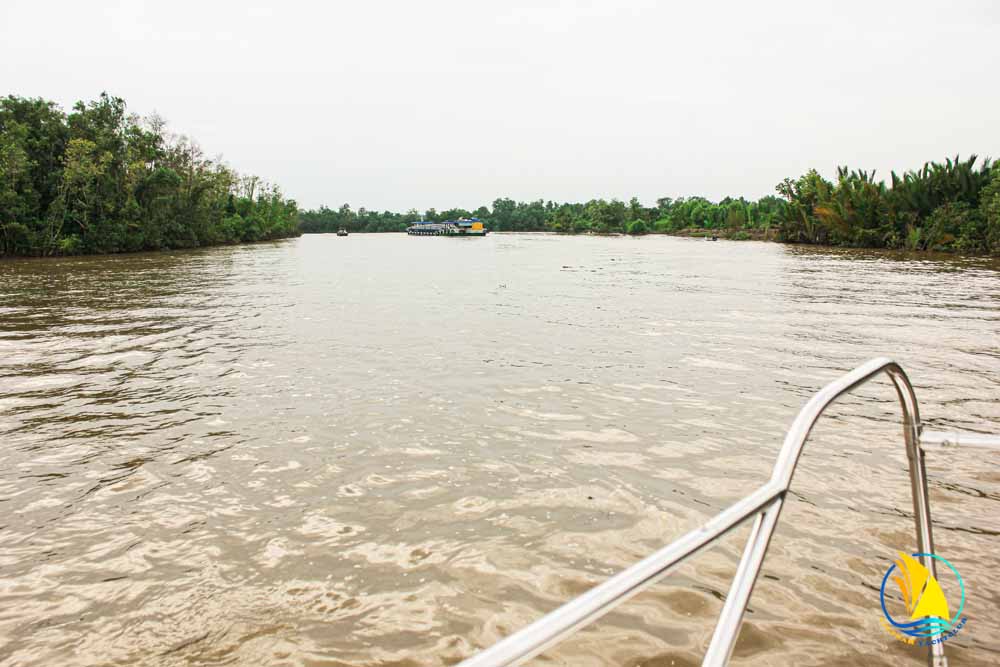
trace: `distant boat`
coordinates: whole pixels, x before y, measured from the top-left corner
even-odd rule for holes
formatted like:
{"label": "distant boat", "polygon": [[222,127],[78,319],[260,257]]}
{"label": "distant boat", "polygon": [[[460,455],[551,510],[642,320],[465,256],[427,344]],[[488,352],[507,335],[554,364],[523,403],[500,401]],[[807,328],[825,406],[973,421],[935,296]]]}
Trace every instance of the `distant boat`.
{"label": "distant boat", "polygon": [[344,236],[344,237],[348,236],[348,234],[347,230],[342,228],[337,231],[337,236]]}
{"label": "distant boat", "polygon": [[421,236],[459,236],[482,237],[486,235],[488,231],[479,218],[461,218],[454,221],[435,222],[429,221],[419,221],[414,223],[406,229],[407,234]]}

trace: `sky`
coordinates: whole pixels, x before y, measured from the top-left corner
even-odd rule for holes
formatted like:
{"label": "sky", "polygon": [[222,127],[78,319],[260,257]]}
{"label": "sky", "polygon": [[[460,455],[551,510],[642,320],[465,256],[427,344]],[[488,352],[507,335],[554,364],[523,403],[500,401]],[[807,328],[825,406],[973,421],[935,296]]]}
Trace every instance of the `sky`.
{"label": "sky", "polygon": [[883,176],[957,154],[1000,155],[1000,3],[989,1],[885,1],[657,2],[626,0],[593,2],[382,1],[348,2],[222,0],[140,2],[4,0],[0,3],[0,94],[50,98],[67,108],[106,91],[127,100],[130,111],[144,115],[154,111],[168,120],[172,131],[194,137],[208,155],[221,155],[230,166],[278,184],[303,207],[343,205],[381,210],[475,208],[499,197],[569,201],[637,196],[647,205],[664,196],[762,197],[784,178],[815,168],[830,178],[840,165],[876,170]]}

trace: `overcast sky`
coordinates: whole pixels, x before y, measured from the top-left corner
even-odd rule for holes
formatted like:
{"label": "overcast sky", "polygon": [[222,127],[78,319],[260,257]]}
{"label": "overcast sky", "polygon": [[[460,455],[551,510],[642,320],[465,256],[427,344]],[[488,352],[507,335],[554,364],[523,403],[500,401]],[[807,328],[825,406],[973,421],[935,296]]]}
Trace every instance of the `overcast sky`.
{"label": "overcast sky", "polygon": [[887,172],[958,153],[1000,156],[1000,3],[984,1],[688,2],[566,2],[382,1],[326,2],[287,0],[112,2],[1,0],[0,5],[0,93],[49,98],[67,106],[105,91],[125,98],[135,113],[159,112],[175,131],[194,136],[209,155],[221,154],[232,167],[275,181],[304,207],[344,204],[394,210],[480,206],[496,198],[572,200],[637,196],[647,204],[662,196],[768,195],[780,180],[814,167],[831,176],[839,163]]}

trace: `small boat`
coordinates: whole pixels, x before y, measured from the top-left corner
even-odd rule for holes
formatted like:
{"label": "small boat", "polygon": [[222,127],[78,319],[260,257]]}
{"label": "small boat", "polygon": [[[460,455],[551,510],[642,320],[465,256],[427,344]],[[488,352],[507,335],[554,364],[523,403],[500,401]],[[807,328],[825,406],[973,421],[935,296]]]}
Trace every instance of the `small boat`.
{"label": "small boat", "polygon": [[348,235],[348,233],[346,229],[341,228],[336,233],[338,237],[344,236],[343,237],[349,236]]}

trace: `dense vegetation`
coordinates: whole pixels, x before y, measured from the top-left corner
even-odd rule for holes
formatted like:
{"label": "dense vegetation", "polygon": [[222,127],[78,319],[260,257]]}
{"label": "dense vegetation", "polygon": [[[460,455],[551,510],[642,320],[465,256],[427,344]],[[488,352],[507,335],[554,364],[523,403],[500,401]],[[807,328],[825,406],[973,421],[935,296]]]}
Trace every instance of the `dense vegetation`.
{"label": "dense vegetation", "polygon": [[927,163],[921,170],[891,175],[891,186],[875,179],[874,173],[839,168],[836,183],[825,180],[814,169],[796,180],[786,179],[777,188],[787,201],[780,231],[780,237],[786,241],[862,247],[878,247],[1000,252],[1000,163],[991,165],[989,159],[976,166],[977,157],[973,156],[965,161],[948,159],[943,163]]}
{"label": "dense vegetation", "polygon": [[942,163],[927,163],[921,170],[892,175],[890,186],[875,179],[874,173],[839,168],[836,182],[830,182],[813,170],[797,179],[787,179],[775,188],[780,196],[766,196],[756,201],[728,198],[716,203],[700,197],[658,199],[654,207],[643,206],[635,197],[628,202],[595,199],[586,203],[520,202],[504,198],[472,211],[463,209],[401,213],[352,210],[347,204],[336,210],[324,207],[300,214],[302,232],[331,232],[341,228],[354,232],[403,231],[410,222],[421,219],[438,221],[473,216],[482,219],[494,231],[553,231],[563,233],[722,233],[734,238],[768,238],[788,242],[861,247],[1000,252],[1000,164],[984,160],[977,168],[975,156],[967,160],[949,159]]}
{"label": "dense vegetation", "polygon": [[9,96],[0,100],[0,255],[43,255],[140,251],[254,241],[299,235],[296,203],[284,198],[278,189],[254,177],[242,177],[217,161],[206,159],[197,145],[188,138],[169,135],[161,118],[142,119],[128,114],[123,100],[105,95],[90,103],[79,102],[68,115],[50,101]]}
{"label": "dense vegetation", "polygon": [[197,145],[186,137],[167,134],[164,122],[156,116],[144,119],[127,114],[124,100],[106,95],[90,103],[78,102],[68,115],[50,101],[9,96],[0,100],[0,255],[42,255],[125,252],[246,242],[343,229],[353,232],[401,231],[414,221],[478,217],[495,231],[551,231],[563,233],[720,233],[733,238],[767,238],[788,242],[864,247],[1000,252],[1000,163],[955,158],[892,177],[888,185],[869,172],[841,168],[832,183],[813,170],[796,179],[785,179],[774,194],[755,201],[727,198],[715,203],[702,197],[662,198],[647,208],[634,197],[629,201],[595,199],[585,203],[519,202],[504,197],[475,210],[379,212],[348,207],[298,212],[295,203],[256,177],[242,177],[217,161],[206,159]]}
{"label": "dense vegetation", "polygon": [[354,211],[347,204],[335,210],[324,207],[300,213],[302,232],[331,232],[341,228],[354,232],[402,231],[415,220],[443,221],[466,217],[479,217],[494,231],[553,231],[563,233],[620,233],[643,234],[651,232],[670,232],[689,229],[768,229],[776,227],[785,202],[774,196],[769,196],[755,202],[728,198],[716,203],[700,197],[674,199],[660,198],[655,207],[645,207],[634,197],[628,203],[598,199],[583,203],[556,203],[549,201],[518,202],[505,198],[495,200],[491,207],[482,206],[472,211],[458,208],[439,211],[432,209],[422,213],[414,209],[403,213],[369,211],[363,208]]}

